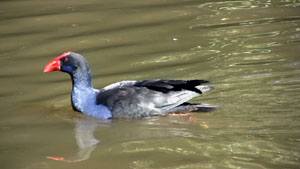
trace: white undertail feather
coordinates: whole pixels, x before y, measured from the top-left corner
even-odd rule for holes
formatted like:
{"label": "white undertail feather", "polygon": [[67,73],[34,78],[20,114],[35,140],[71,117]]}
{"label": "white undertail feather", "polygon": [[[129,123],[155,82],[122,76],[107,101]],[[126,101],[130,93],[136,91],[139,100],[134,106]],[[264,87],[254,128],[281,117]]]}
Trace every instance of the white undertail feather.
{"label": "white undertail feather", "polygon": [[208,91],[212,90],[215,88],[208,86],[204,86],[200,85],[195,87],[203,93],[204,93]]}

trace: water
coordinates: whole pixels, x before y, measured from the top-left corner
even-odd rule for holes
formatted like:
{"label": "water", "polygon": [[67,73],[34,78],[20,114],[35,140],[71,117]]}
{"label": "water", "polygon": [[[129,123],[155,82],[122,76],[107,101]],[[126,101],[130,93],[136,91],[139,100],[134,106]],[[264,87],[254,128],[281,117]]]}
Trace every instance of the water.
{"label": "water", "polygon": [[[300,27],[300,2],[295,0],[231,1],[186,1],[182,0],[120,1],[45,1],[29,0],[27,1],[0,1],[0,82],[1,86],[0,91],[0,163],[2,169],[95,168],[128,168],[132,169],[149,168],[180,169],[237,168],[300,168],[300,104],[300,61],[299,57]],[[164,78],[171,79],[203,79],[210,80],[216,89],[194,100],[221,106],[219,111],[197,114],[181,117],[169,117],[134,120],[119,119],[110,121],[103,121],[90,118],[73,111],[70,104],[71,81],[67,75],[59,72],[43,74],[42,70],[49,61],[64,52],[69,50],[80,53],[87,58],[92,69],[94,87],[100,88],[111,83],[123,80]],[[63,157],[64,161],[51,160],[50,157]]]}

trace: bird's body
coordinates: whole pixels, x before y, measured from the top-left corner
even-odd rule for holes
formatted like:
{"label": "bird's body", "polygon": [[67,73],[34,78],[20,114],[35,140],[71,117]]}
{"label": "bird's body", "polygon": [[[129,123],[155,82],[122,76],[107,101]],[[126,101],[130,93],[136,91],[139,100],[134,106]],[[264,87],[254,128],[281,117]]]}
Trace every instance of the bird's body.
{"label": "bird's body", "polygon": [[152,116],[165,116],[172,112],[179,112],[206,111],[214,110],[216,107],[206,104],[193,104],[187,103],[187,101],[203,93],[214,88],[202,85],[204,83],[208,83],[208,81],[202,80],[155,80],[123,81],[115,83],[98,90],[93,88],[90,68],[85,58],[79,54],[71,52],[67,52],[48,63],[43,72],[49,72],[59,70],[70,74],[73,82],[72,95],[72,105],[74,109],[85,114],[103,119],[116,118],[136,118]]}

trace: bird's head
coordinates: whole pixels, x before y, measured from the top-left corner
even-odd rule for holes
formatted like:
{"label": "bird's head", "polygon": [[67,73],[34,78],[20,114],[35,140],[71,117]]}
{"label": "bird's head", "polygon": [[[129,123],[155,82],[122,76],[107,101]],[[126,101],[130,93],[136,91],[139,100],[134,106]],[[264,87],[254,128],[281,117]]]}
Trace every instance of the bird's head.
{"label": "bird's head", "polygon": [[59,71],[66,72],[72,75],[73,75],[77,72],[90,72],[89,66],[87,60],[81,55],[80,54],[68,51],[59,56],[51,61],[45,66],[44,71],[45,72]]}

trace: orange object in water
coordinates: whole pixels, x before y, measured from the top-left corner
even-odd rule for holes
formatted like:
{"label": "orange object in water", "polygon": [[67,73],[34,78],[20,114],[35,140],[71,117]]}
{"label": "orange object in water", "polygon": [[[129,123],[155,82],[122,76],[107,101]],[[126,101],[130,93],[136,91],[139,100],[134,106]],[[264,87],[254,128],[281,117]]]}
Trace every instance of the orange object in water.
{"label": "orange object in water", "polygon": [[64,157],[58,157],[50,156],[46,156],[47,159],[49,159],[57,161],[69,162],[73,162],[69,160],[65,160]]}

